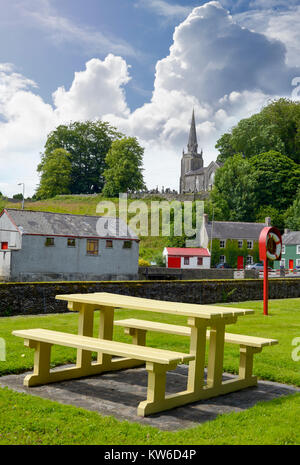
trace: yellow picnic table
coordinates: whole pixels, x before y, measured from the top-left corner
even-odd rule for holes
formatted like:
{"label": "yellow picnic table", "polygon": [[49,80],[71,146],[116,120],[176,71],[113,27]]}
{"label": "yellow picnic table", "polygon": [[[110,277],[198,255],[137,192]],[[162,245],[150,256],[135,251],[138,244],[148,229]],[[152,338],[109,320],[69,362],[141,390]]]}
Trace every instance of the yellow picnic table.
{"label": "yellow picnic table", "polygon": [[[234,391],[257,384],[257,378],[252,375],[253,354],[260,351],[264,345],[271,345],[277,343],[275,340],[225,333],[226,325],[235,323],[238,316],[250,315],[254,310],[155,300],[102,292],[97,293],[57,295],[56,299],[67,301],[69,310],[79,312],[78,336],[46,330],[26,330],[12,332],[17,336],[23,337],[28,346],[35,348],[35,371],[25,379],[25,384],[29,386],[93,375],[108,371],[134,367],[145,363],[148,374],[148,383],[147,400],[140,403],[138,407],[138,415],[145,415]],[[124,309],[187,316],[187,327],[140,320],[120,320],[114,324],[129,328],[134,337],[133,344],[129,344],[113,341],[114,309]],[[182,353],[153,348],[145,346],[145,330],[151,330],[191,336],[189,353]],[[50,372],[50,348],[53,343],[77,348],[77,362],[75,367]],[[225,341],[240,344],[240,362],[239,377],[222,382],[224,348]],[[165,394],[166,371],[175,369],[178,363],[189,362],[187,385],[187,390],[170,395]],[[100,311],[99,338],[93,338],[94,313],[96,309]],[[206,342],[209,337],[208,365],[206,382],[204,381]],[[92,351],[98,352],[97,362],[92,361]]]}

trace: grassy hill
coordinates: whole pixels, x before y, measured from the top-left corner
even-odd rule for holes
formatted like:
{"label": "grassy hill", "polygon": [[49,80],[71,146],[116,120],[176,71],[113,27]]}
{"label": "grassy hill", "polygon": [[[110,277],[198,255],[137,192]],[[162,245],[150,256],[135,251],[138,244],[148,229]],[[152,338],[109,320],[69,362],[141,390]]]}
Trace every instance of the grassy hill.
{"label": "grassy hill", "polygon": [[[80,195],[73,196],[71,195],[65,195],[63,196],[57,196],[51,199],[36,201],[25,201],[25,210],[44,211],[63,213],[90,215],[98,215],[96,209],[99,202],[108,200],[114,202],[117,217],[119,214],[119,198],[106,199],[101,195],[94,196]],[[147,236],[141,236],[140,249],[140,258],[150,261],[155,260],[156,256],[161,254],[166,244],[167,237],[153,237],[149,235]],[[0,211],[4,208],[14,208],[21,209],[21,202],[12,202],[4,199],[0,199]],[[128,213],[128,221],[137,214],[135,213]],[[152,199],[147,199],[143,201],[149,207]],[[148,224],[150,224],[150,208],[148,209]],[[135,201],[128,199],[128,205]]]}

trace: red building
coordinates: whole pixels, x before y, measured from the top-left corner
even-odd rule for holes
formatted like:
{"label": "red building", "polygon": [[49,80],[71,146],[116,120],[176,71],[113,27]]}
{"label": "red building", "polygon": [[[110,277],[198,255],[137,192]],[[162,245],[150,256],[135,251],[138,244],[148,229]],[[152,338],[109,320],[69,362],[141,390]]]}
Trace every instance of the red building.
{"label": "red building", "polygon": [[205,248],[176,248],[166,247],[163,252],[163,256],[165,257],[166,261],[166,267],[169,268],[194,269],[210,269],[210,259],[211,259],[209,250]]}

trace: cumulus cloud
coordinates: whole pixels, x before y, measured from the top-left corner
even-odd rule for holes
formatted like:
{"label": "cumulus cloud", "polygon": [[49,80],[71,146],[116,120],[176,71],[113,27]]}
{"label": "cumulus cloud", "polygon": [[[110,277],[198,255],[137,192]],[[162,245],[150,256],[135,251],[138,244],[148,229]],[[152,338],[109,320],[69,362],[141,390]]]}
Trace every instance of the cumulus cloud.
{"label": "cumulus cloud", "polygon": [[58,88],[53,94],[53,99],[57,114],[59,119],[70,120],[77,120],[94,119],[101,115],[112,114],[125,117],[129,116],[129,109],[126,102],[123,86],[129,82],[130,78],[127,65],[124,59],[110,54],[103,61],[96,59],[89,60],[86,64],[86,70],[79,72],[75,72],[75,76],[72,85],[67,92],[64,87]]}
{"label": "cumulus cloud", "polygon": [[287,65],[299,67],[300,65],[299,54],[300,32],[299,26],[300,20],[300,6],[296,6],[289,2],[289,7],[284,10],[260,10],[248,11],[236,15],[235,17],[239,24],[243,25],[247,28],[264,34],[269,38],[281,41],[285,45],[286,49],[285,61]]}
{"label": "cumulus cloud", "polygon": [[47,105],[36,93],[36,84],[13,71],[10,64],[0,66],[1,111],[4,120],[0,124],[0,157],[6,161],[5,171],[1,172],[0,189],[6,192],[8,180],[28,176],[28,182],[32,190],[37,181],[36,175],[28,174],[34,171],[48,132],[62,122],[98,118],[108,121],[128,135],[136,136],[145,148],[144,167],[147,187],[165,186],[178,189],[181,152],[186,147],[192,108],[195,110],[199,146],[203,148],[205,165],[216,158],[215,144],[220,135],[236,124],[239,120],[259,111],[270,98],[290,95],[292,77],[299,75],[300,69],[286,64],[286,48],[282,41],[271,38],[242,26],[215,0],[195,9],[175,29],[169,55],[157,62],[152,97],[147,103],[132,112],[128,109],[124,88],[130,79],[129,68],[124,58],[110,54],[104,60],[94,59],[87,62],[85,70],[75,73],[70,89],[58,88],[53,94],[53,105]]}
{"label": "cumulus cloud", "polygon": [[37,88],[36,83],[15,72],[11,64],[0,64],[0,157],[1,166],[0,181],[0,190],[8,195],[16,194],[17,182],[25,182],[27,195],[32,195],[38,183],[36,168],[40,160],[40,153],[43,149],[48,134],[60,124],[76,120],[96,119],[112,111],[117,115],[127,116],[129,112],[125,99],[122,86],[129,81],[128,67],[124,59],[109,54],[105,60],[93,59],[87,62],[85,71],[75,73],[73,82],[69,90],[65,90],[64,87],[58,88],[53,94],[53,106],[44,102],[41,97],[34,92]]}

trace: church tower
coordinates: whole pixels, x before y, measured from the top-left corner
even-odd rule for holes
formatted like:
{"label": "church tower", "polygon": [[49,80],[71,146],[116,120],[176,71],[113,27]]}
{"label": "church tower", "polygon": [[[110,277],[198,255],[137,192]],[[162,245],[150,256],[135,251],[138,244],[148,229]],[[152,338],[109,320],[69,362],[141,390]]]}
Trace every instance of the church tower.
{"label": "church tower", "polygon": [[194,111],[193,109],[191,123],[188,141],[187,148],[188,149],[187,153],[183,153],[181,161],[181,166],[180,189],[180,194],[188,191],[185,181],[185,176],[189,173],[197,171],[203,169],[203,150],[198,154],[198,147],[195,120]]}

